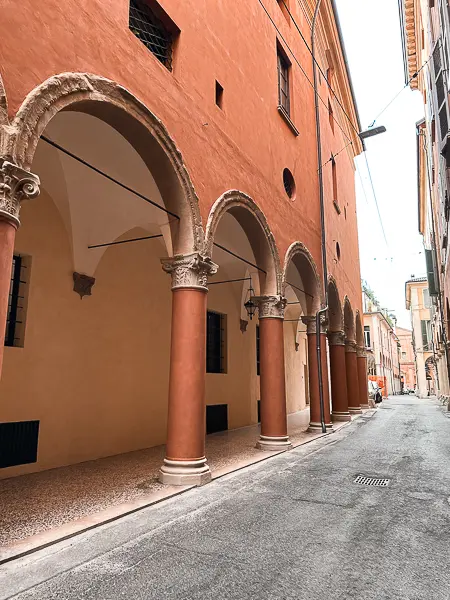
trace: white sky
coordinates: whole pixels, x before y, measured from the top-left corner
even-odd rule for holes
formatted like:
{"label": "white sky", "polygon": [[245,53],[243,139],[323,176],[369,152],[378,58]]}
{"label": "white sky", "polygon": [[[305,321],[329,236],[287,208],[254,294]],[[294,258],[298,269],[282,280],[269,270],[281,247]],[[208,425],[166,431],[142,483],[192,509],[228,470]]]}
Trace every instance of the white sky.
{"label": "white sky", "polygon": [[[410,319],[405,307],[404,284],[412,276],[426,275],[422,237],[418,232],[417,176],[415,123],[423,117],[422,94],[407,87],[375,124],[385,125],[387,132],[366,141],[367,155],[388,244],[384,240],[363,155],[356,160],[363,181],[364,193],[357,173],[356,180],[361,273],[383,306],[395,312],[399,326],[410,327]],[[358,106],[362,128],[366,129],[405,84],[399,18],[397,0],[336,0]]]}

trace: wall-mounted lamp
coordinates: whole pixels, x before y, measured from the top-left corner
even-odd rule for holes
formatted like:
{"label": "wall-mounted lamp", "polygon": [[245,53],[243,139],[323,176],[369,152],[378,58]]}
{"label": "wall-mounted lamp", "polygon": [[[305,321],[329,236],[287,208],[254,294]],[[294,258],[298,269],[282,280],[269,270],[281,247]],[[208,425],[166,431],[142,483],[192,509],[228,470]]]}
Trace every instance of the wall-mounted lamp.
{"label": "wall-mounted lamp", "polygon": [[250,286],[247,292],[247,296],[250,298],[244,303],[244,306],[251,321],[255,313],[257,308],[257,304],[253,301],[253,297],[255,296],[254,290],[252,286],[252,283],[250,283]]}

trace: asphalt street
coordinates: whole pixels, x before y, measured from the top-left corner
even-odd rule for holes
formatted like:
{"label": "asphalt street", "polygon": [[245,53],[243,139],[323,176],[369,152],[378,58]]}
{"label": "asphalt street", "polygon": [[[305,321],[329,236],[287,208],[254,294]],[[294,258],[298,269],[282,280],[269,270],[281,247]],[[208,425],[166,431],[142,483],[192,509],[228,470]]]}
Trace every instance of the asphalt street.
{"label": "asphalt street", "polygon": [[[224,599],[296,599],[415,599],[450,599],[450,420],[436,401],[400,396],[385,401],[372,417],[367,414],[336,433],[190,491],[182,495],[23,558],[0,566],[0,598],[77,600]],[[390,479],[388,487],[369,486],[353,483],[358,474]]]}

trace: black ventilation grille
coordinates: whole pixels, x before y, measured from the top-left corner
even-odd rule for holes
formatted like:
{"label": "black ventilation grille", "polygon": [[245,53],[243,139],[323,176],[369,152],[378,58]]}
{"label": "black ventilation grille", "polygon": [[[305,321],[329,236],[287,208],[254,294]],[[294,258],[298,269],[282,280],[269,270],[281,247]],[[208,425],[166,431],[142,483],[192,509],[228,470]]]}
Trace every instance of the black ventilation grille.
{"label": "black ventilation grille", "polygon": [[37,458],[39,427],[39,421],[24,421],[22,422],[16,422],[0,423],[0,468],[3,468],[36,462]]}
{"label": "black ventilation grille", "polygon": [[206,433],[209,434],[227,430],[228,428],[228,404],[222,404],[220,405],[206,405]]}

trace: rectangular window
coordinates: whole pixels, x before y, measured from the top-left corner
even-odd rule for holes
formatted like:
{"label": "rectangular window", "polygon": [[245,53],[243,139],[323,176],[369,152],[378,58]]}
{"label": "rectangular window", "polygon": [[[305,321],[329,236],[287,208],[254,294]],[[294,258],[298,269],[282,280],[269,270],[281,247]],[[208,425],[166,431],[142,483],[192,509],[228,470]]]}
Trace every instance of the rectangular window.
{"label": "rectangular window", "polygon": [[130,0],[129,11],[129,27],[132,32],[152,53],[169,71],[172,71],[173,45],[174,40],[179,30],[155,0]]}
{"label": "rectangular window", "polygon": [[207,311],[207,336],[206,359],[206,373],[226,373],[226,338],[225,334],[226,322],[226,315],[210,311]]}
{"label": "rectangular window", "polygon": [[334,115],[330,100],[328,100],[328,105],[329,121],[333,134],[334,132]]}
{"label": "rectangular window", "polygon": [[218,107],[222,109],[223,107],[223,88],[217,80],[216,79],[215,86],[215,102]]}
{"label": "rectangular window", "polygon": [[365,347],[367,348],[371,348],[371,341],[370,330],[370,326],[364,326],[364,333]]}
{"label": "rectangular window", "polygon": [[28,274],[30,267],[30,261],[28,257],[22,256],[17,254],[13,256],[9,296],[8,301],[7,317],[4,346],[10,346],[23,347],[24,343],[25,319],[26,312],[27,290]]}
{"label": "rectangular window", "polygon": [[256,360],[257,374],[259,377],[260,373],[260,328],[258,324],[256,327]]}
{"label": "rectangular window", "polygon": [[206,434],[210,434],[222,431],[226,431],[228,428],[228,404],[222,404],[218,405],[206,405]]}
{"label": "rectangular window", "polygon": [[337,173],[336,162],[333,156],[331,161],[332,167],[332,174],[333,194],[333,200],[338,206],[338,200],[337,179]]}
{"label": "rectangular window", "polygon": [[421,324],[422,344],[422,350],[424,351],[428,351],[429,349],[429,345],[430,339],[429,335],[430,327],[430,321],[428,320],[421,320]]}
{"label": "rectangular window", "polygon": [[406,359],[406,352],[402,352],[402,359]]}
{"label": "rectangular window", "polygon": [[277,53],[278,69],[278,89],[279,105],[285,112],[290,117],[290,99],[289,76],[290,65],[286,57],[282,54],[279,48]]}
{"label": "rectangular window", "polygon": [[24,464],[28,464],[37,462],[39,427],[39,421],[24,421],[20,422],[10,422],[0,423],[0,468],[5,468]]}

